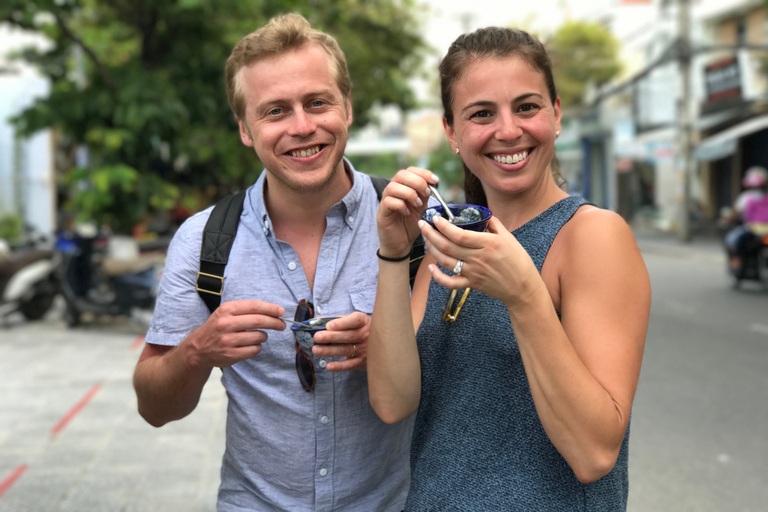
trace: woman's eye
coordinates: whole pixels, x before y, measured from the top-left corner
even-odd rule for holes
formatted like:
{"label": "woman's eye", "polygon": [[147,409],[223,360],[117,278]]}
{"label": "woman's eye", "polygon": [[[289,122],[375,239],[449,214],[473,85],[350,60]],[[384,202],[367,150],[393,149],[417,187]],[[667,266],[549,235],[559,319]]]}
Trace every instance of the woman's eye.
{"label": "woman's eye", "polygon": [[520,111],[523,112],[532,112],[538,109],[538,105],[529,103],[528,104],[524,104],[520,106]]}
{"label": "woman's eye", "polygon": [[491,116],[491,115],[490,111],[486,110],[481,110],[471,115],[471,118],[487,118]]}

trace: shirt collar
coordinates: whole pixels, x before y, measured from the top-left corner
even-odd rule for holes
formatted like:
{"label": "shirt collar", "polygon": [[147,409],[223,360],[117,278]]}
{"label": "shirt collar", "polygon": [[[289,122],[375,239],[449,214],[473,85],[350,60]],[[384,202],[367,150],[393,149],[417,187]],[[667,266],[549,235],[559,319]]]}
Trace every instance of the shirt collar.
{"label": "shirt collar", "polygon": [[[329,210],[328,215],[342,215],[347,226],[351,228],[354,221],[354,215],[362,201],[363,193],[363,188],[362,180],[357,178],[358,173],[349,160],[343,157],[344,168],[351,178],[352,182],[351,188],[341,201],[332,206]],[[266,177],[266,169],[264,169],[254,185],[248,193],[248,200],[252,209],[255,213],[257,218],[261,219],[262,227],[265,235],[271,235],[271,221],[265,205],[263,196]]]}

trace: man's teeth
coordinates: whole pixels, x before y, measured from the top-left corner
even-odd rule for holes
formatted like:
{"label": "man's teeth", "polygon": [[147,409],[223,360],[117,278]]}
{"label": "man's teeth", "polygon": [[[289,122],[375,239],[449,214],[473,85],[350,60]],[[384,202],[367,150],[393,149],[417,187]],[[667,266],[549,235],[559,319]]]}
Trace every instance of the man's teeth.
{"label": "man's teeth", "polygon": [[503,155],[505,156],[498,155],[494,155],[493,158],[498,162],[507,164],[516,163],[520,161],[525,159],[528,155],[530,151],[525,151],[519,154],[511,155]]}
{"label": "man's teeth", "polygon": [[311,156],[315,154],[320,151],[320,146],[318,146],[305,150],[290,151],[290,155],[293,157],[304,157]]}

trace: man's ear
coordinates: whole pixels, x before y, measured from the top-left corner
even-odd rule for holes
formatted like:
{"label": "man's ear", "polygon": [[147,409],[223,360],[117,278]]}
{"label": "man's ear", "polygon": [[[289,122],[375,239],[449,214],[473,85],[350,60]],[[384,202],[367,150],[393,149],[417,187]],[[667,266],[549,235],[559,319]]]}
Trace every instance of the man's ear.
{"label": "man's ear", "polygon": [[247,128],[241,120],[237,118],[241,140],[243,144],[250,147],[254,147],[254,142]]}
{"label": "man's ear", "polygon": [[347,97],[346,101],[347,113],[347,126],[349,127],[352,125],[353,121],[353,112],[351,98],[351,94]]}

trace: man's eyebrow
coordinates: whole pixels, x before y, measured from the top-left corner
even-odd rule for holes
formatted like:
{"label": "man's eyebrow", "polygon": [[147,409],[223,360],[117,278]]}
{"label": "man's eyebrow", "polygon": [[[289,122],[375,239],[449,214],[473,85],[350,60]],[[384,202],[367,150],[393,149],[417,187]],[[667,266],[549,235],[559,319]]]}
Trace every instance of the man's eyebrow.
{"label": "man's eyebrow", "polygon": [[[323,88],[305,93],[302,97],[302,103],[316,97],[326,97],[333,94],[333,89],[329,88]],[[262,109],[268,106],[278,106],[290,103],[290,101],[284,98],[274,98],[260,101],[255,104],[255,109]]]}
{"label": "man's eyebrow", "polygon": [[[462,109],[462,113],[468,110],[480,107],[491,107],[495,105],[493,101],[481,100],[469,104]],[[515,103],[521,101],[533,96],[543,98],[540,94],[533,92],[525,93],[518,96],[512,101]]]}

